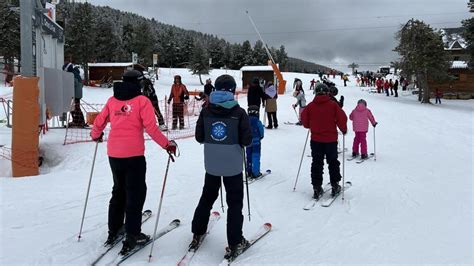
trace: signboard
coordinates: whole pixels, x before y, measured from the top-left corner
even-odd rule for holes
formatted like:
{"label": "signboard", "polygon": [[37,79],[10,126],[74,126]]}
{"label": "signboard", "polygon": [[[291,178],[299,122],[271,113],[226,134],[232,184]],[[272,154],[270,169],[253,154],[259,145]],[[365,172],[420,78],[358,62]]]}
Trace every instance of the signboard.
{"label": "signboard", "polygon": [[64,42],[64,30],[47,15],[43,13],[37,11],[36,16],[33,16],[34,23],[37,27],[41,27],[42,30],[48,34],[54,36],[52,37],[58,39],[59,42]]}
{"label": "signboard", "polygon": [[138,54],[133,52],[132,53],[132,63],[134,64],[138,64]]}
{"label": "signboard", "polygon": [[153,65],[159,64],[158,63],[158,54],[153,54]]}

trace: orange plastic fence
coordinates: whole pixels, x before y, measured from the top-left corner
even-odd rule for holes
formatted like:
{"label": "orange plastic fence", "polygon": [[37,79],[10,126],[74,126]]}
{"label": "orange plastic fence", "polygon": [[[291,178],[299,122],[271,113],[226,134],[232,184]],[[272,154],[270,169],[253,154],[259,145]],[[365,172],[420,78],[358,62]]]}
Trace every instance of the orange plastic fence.
{"label": "orange plastic fence", "polygon": [[13,177],[31,176],[39,174],[38,161],[38,153],[39,139],[38,135],[39,107],[38,101],[39,91],[38,85],[39,77],[24,77],[18,76],[14,78],[14,85],[13,96],[14,102],[12,119],[13,123],[12,134],[12,173]]}

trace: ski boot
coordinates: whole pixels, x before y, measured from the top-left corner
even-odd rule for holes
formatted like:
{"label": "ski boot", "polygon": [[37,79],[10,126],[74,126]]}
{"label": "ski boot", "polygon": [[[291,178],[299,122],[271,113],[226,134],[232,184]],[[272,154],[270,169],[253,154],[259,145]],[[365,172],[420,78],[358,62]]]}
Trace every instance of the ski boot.
{"label": "ski boot", "polygon": [[159,129],[163,132],[164,132],[168,131],[168,127],[164,124],[160,124],[162,125],[159,125]]}
{"label": "ski boot", "polygon": [[366,154],[362,154],[361,157],[362,160],[368,159],[368,155]]}
{"label": "ski boot", "polygon": [[323,187],[317,187],[312,190],[314,190],[313,199],[318,200],[321,198],[324,192],[322,188]]}
{"label": "ski boot", "polygon": [[332,187],[331,196],[334,197],[338,195],[341,191],[342,188],[341,187],[338,183],[332,183],[331,185]]}
{"label": "ski boot", "polygon": [[224,259],[231,261],[243,252],[250,244],[243,236],[242,239],[240,243],[236,245],[230,245],[230,246],[226,248],[226,255],[225,253]]}
{"label": "ski boot", "polygon": [[352,158],[356,158],[359,154],[356,152],[352,152]]}
{"label": "ski boot", "polygon": [[117,231],[108,231],[108,237],[104,244],[104,246],[112,246],[112,245],[116,244],[117,239],[125,234],[124,228],[123,226]]}
{"label": "ski boot", "polygon": [[127,235],[126,239],[123,242],[123,246],[121,251],[120,252],[121,255],[125,255],[132,250],[138,245],[138,246],[146,244],[150,239],[150,236],[141,233],[137,235]]}
{"label": "ski boot", "polygon": [[189,245],[189,250],[196,250],[200,244],[204,235],[202,235],[194,234],[193,237],[192,241]]}

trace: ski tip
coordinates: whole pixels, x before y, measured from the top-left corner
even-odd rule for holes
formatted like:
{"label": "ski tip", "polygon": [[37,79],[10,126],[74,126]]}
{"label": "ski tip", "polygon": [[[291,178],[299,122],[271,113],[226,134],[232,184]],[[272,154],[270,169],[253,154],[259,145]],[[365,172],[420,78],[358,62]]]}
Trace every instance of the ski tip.
{"label": "ski tip", "polygon": [[143,211],[143,214],[151,214],[152,212],[152,211],[148,209],[148,210]]}
{"label": "ski tip", "polygon": [[271,173],[271,171],[272,170],[268,169],[267,168],[266,173]]}
{"label": "ski tip", "polygon": [[220,216],[220,213],[218,211],[214,211],[210,214],[213,216]]}
{"label": "ski tip", "polygon": [[352,186],[352,182],[350,181],[346,181],[345,184],[351,186]]}
{"label": "ski tip", "polygon": [[169,224],[173,224],[180,225],[181,221],[179,219],[175,219]]}
{"label": "ski tip", "polygon": [[270,223],[266,223],[265,222],[264,227],[269,230],[272,229],[272,224]]}

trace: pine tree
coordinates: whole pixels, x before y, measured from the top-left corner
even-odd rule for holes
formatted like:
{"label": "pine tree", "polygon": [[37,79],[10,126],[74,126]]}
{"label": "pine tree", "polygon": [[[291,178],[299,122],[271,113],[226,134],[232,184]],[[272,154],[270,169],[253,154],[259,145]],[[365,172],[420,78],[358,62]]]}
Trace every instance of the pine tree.
{"label": "pine tree", "polygon": [[250,42],[247,40],[242,43],[241,53],[243,58],[243,60],[242,64],[245,65],[252,65],[256,64],[255,60],[253,56],[253,51]]}
{"label": "pine tree", "polygon": [[254,46],[253,51],[253,56],[255,64],[260,65],[267,65],[267,60],[269,60],[268,55],[267,55],[262,41],[258,40],[257,40]]}
{"label": "pine tree", "polygon": [[8,5],[6,1],[0,1],[0,35],[2,40],[0,42],[0,56],[2,56],[5,63],[11,71],[13,71],[14,61],[15,59],[20,60],[21,49],[20,44],[20,20],[19,13],[15,12],[11,8],[18,5],[18,0],[17,3],[12,3],[12,5]]}
{"label": "pine tree", "polygon": [[276,53],[277,53],[278,61],[276,61],[280,64],[280,68],[285,68],[289,59],[287,53],[286,53],[284,45],[281,45],[279,49]]}
{"label": "pine tree", "polygon": [[212,67],[216,68],[220,68],[224,66],[225,64],[224,55],[225,43],[220,40],[216,39],[215,39],[210,40],[210,41],[208,49],[210,58],[212,58]]}
{"label": "pine tree", "polygon": [[447,52],[445,51],[441,33],[435,31],[428,25],[421,21],[412,19],[405,24],[401,28],[396,35],[399,45],[393,50],[399,53],[400,57],[400,67],[405,75],[410,75],[415,74],[424,94],[418,99],[424,103],[429,103],[430,95],[430,91],[428,85],[428,78],[438,81],[448,78],[447,70],[451,67]]}
{"label": "pine tree", "polygon": [[205,85],[203,84],[201,75],[204,74],[209,74],[209,70],[210,70],[208,62],[208,54],[201,43],[197,42],[196,44],[195,42],[195,48],[188,67],[190,71],[191,71],[193,75],[198,74],[201,85]]}
{"label": "pine tree", "polygon": [[462,22],[464,29],[463,34],[462,34],[467,43],[467,51],[469,52],[470,56],[469,65],[470,67],[474,67],[474,60],[473,62],[474,56],[474,18],[470,18],[470,19],[465,20]]}
{"label": "pine tree", "polygon": [[98,34],[95,40],[95,58],[97,62],[114,62],[120,60],[121,49],[121,45],[119,36],[114,32],[114,23],[110,17],[104,16],[98,16],[95,22],[95,27],[94,31]]}
{"label": "pine tree", "polygon": [[226,68],[230,68],[233,64],[234,57],[233,52],[231,45],[226,44],[224,50],[223,61],[225,69]]}

